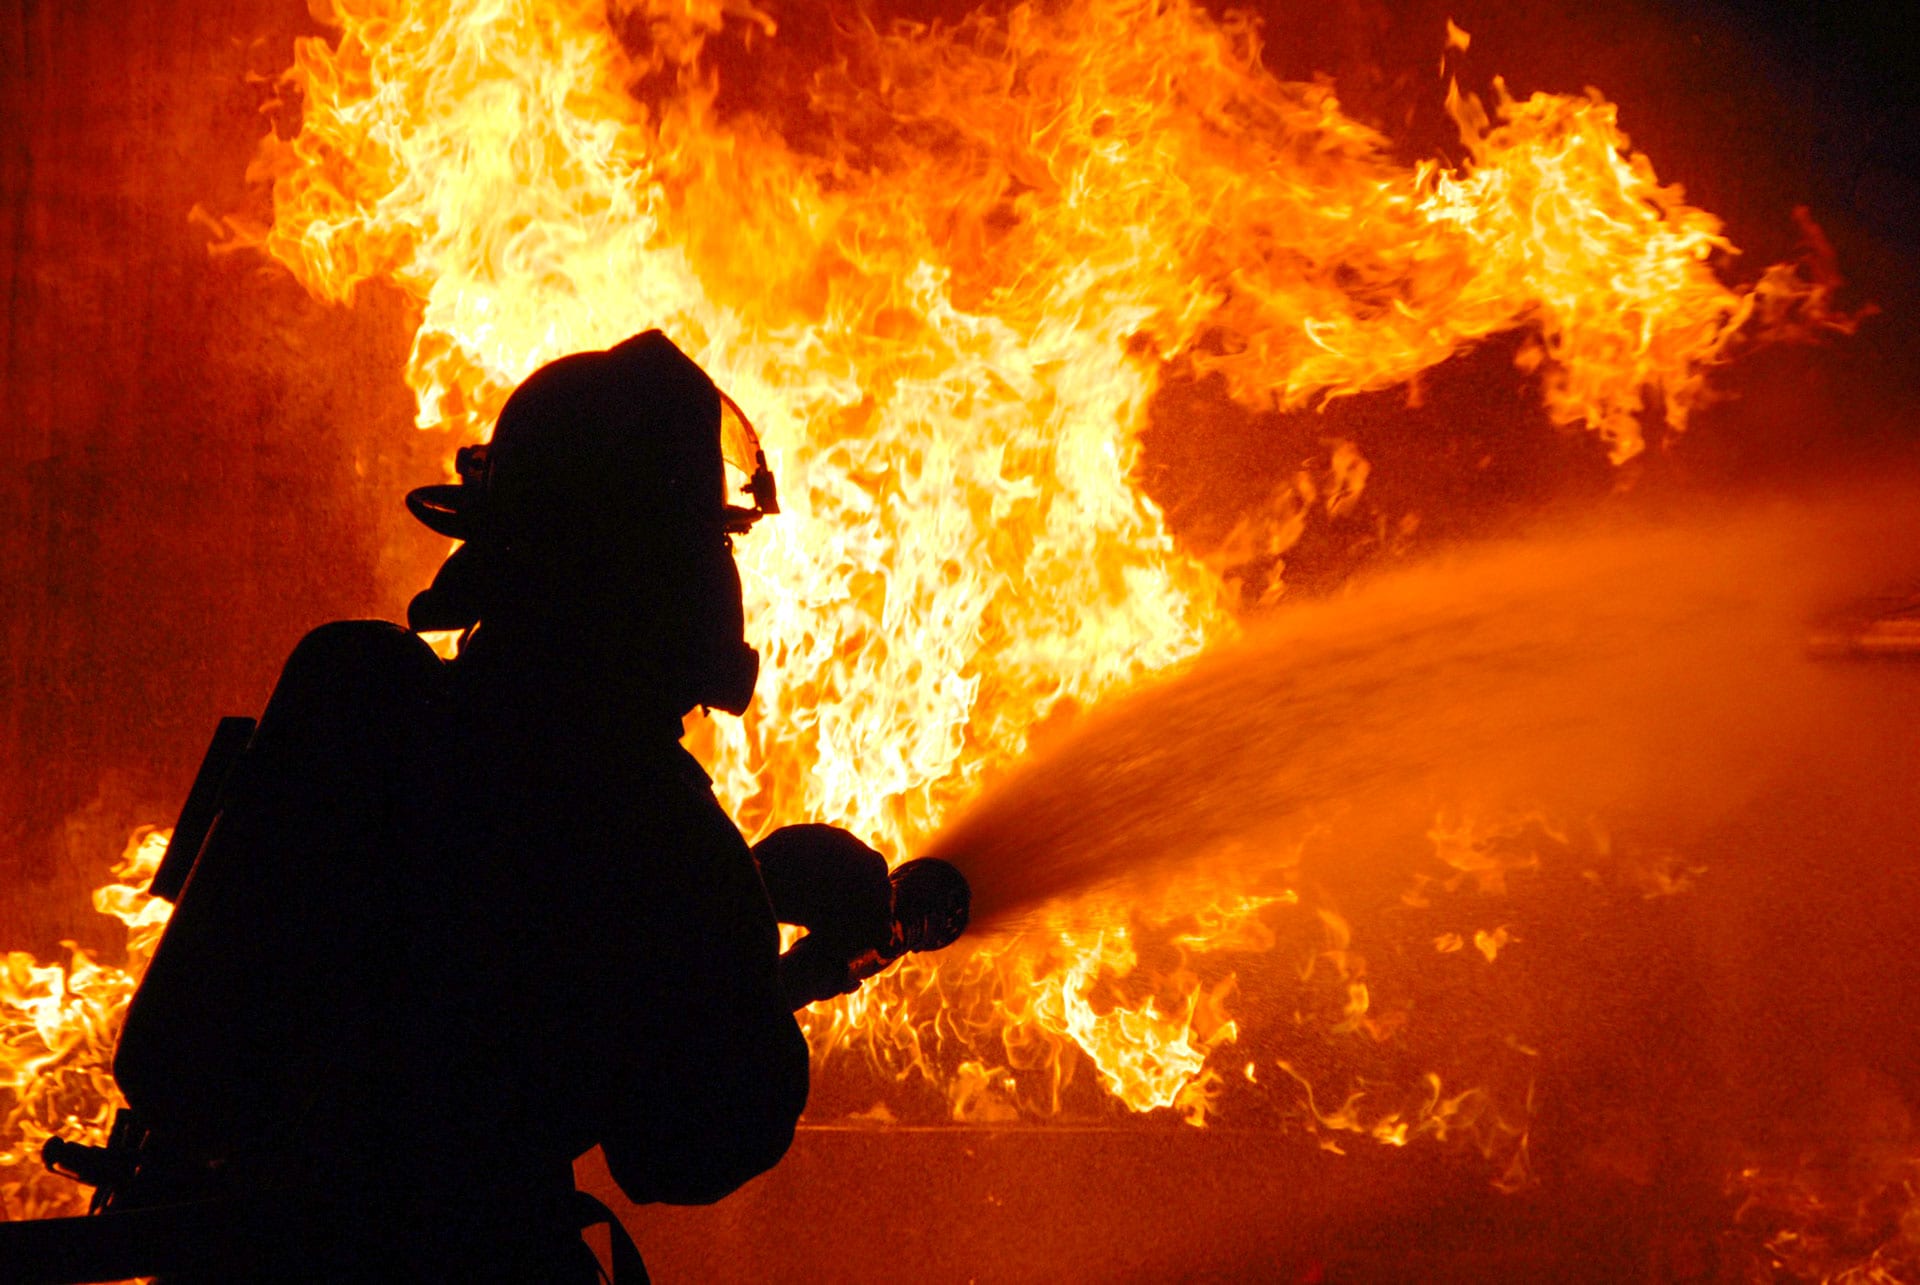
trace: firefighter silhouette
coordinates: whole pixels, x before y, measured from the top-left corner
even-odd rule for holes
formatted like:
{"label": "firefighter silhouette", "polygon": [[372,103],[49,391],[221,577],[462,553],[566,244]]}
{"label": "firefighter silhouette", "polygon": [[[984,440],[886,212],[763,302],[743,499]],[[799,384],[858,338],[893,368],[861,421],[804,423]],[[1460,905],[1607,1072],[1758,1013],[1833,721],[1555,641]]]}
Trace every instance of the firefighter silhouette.
{"label": "firefighter silhouette", "polygon": [[[195,1249],[156,1256],[174,1279],[588,1281],[598,1271],[577,1233],[606,1212],[574,1191],[571,1162],[598,1144],[619,1187],[634,1201],[715,1201],[781,1159],[807,1096],[808,1053],[792,1011],[851,988],[905,949],[944,945],[965,925],[965,884],[932,871],[930,900],[908,912],[878,853],[832,826],[789,826],[750,849],[678,738],[690,709],[746,710],[757,676],[730,542],[777,508],[772,476],[744,414],[658,330],[607,349],[564,357],[536,371],[508,399],[489,445],[461,452],[458,484],[424,487],[407,497],[415,516],[461,543],[408,611],[413,630],[466,630],[457,658],[445,663],[412,631],[379,621],[329,623],[299,643],[235,766],[220,769],[210,828],[181,839],[155,883],[177,888],[178,907],[127,1018],[114,1069],[130,1106],[109,1152],[67,1147],[106,1214],[169,1206],[238,1209]],[[776,920],[807,925],[810,934],[781,958]],[[645,1271],[615,1223],[623,1283]],[[729,496],[729,459],[748,481]]]}

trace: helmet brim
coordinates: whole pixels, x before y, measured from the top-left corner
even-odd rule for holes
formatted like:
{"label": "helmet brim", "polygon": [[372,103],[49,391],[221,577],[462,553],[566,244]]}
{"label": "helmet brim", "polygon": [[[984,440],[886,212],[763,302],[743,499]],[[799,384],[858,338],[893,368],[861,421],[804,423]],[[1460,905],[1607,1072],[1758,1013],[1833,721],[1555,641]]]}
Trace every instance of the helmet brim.
{"label": "helmet brim", "polygon": [[405,500],[408,510],[415,518],[438,534],[461,540],[471,539],[473,527],[473,516],[467,509],[474,497],[473,489],[456,484],[439,484],[417,488],[407,494]]}

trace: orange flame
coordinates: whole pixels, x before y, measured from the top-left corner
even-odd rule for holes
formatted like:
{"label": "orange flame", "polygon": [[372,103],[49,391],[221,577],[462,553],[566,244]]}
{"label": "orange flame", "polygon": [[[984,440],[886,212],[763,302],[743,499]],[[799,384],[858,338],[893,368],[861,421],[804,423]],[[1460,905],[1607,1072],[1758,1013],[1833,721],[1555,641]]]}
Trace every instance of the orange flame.
{"label": "orange flame", "polygon": [[64,942],[70,962],[41,965],[27,952],[9,951],[0,970],[0,1108],[0,1207],[8,1217],[35,1217],[77,1212],[78,1191],[72,1182],[45,1172],[38,1163],[39,1150],[50,1136],[80,1136],[101,1141],[121,1100],[109,1069],[121,1017],[165,924],[171,905],[144,892],[165,853],[169,832],[144,828],[135,832],[112,871],[115,881],[94,892],[94,909],[119,920],[128,930],[126,969],[103,964],[73,941]]}
{"label": "orange flame", "polygon": [[[752,412],[783,485],[783,515],[739,551],[750,616],[768,667],[750,717],[700,729],[720,794],[749,833],[797,819],[834,821],[903,856],[1027,749],[1035,727],[1176,667],[1237,630],[1220,577],[1176,544],[1133,476],[1149,400],[1170,363],[1213,374],[1247,406],[1298,406],[1401,384],[1484,338],[1518,329],[1554,420],[1589,426],[1621,461],[1640,451],[1649,412],[1677,431],[1756,312],[1778,327],[1830,324],[1826,289],[1779,268],[1748,289],[1724,283],[1712,262],[1733,252],[1716,219],[1659,182],[1600,96],[1447,97],[1468,159],[1401,165],[1379,134],[1345,116],[1331,87],[1280,82],[1263,67],[1257,20],[1179,0],[1065,0],[940,27],[851,25],[791,116],[726,108],[709,44],[732,27],[750,52],[776,37],[775,23],[745,0],[324,0],[315,11],[339,35],[301,42],[284,86],[303,106],[299,133],[264,141],[254,177],[273,186],[272,227],[227,226],[233,243],[258,243],[320,297],[343,301],[369,281],[404,291],[420,317],[407,370],[421,425],[457,444],[482,438],[508,392],[540,363],[659,325]],[[896,971],[862,993],[805,1015],[817,1055],[859,1046],[896,1074],[936,1077],[956,1119],[1058,1110],[1083,1052],[1104,1092],[1130,1110],[1172,1106],[1200,1124],[1221,1081],[1214,1054],[1237,1040],[1226,956],[1274,949],[1277,914],[1320,928],[1301,984],[1333,988],[1308,1007],[1331,1037],[1385,1040],[1405,1013],[1383,1012],[1338,913],[1292,888],[1192,887],[1150,914],[1112,907]],[[67,971],[9,957],[15,1149],[64,1124],[97,1125],[106,1100],[104,1014],[132,987],[76,951]],[[1364,1119],[1358,1100],[1306,1109],[1316,1128],[1399,1143],[1497,1117],[1478,1089],[1450,1095],[1423,1077],[1411,1106]],[[1483,889],[1517,867],[1469,835],[1434,838]],[[1330,513],[1360,494],[1369,466],[1350,444],[1334,444],[1326,465]],[[48,1067],[66,1058],[92,1076],[85,1112],[68,1111]],[[121,889],[112,912],[150,929],[153,908]],[[1524,1127],[1498,1123],[1509,1164],[1524,1174]],[[1492,924],[1470,938],[1488,962],[1514,939]]]}
{"label": "orange flame", "polygon": [[[1129,475],[1163,361],[1182,358],[1252,405],[1300,403],[1400,384],[1489,334],[1526,327],[1553,418],[1594,428],[1619,460],[1638,452],[1650,400],[1677,430],[1756,306],[1756,294],[1721,282],[1708,260],[1731,250],[1714,218],[1660,184],[1599,96],[1495,97],[1495,125],[1476,98],[1448,93],[1470,159],[1458,167],[1396,164],[1380,136],[1344,116],[1330,88],[1279,82],[1263,69],[1256,21],[1184,4],[1081,0],[936,28],[856,26],[814,81],[804,146],[765,116],[724,112],[703,48],[732,19],[771,37],[773,21],[746,5],[332,2],[338,40],[303,42],[288,81],[305,105],[301,133],[263,147],[276,213],[263,244],[317,294],[342,300],[366,280],[391,280],[417,300],[421,319],[409,368],[422,426],[477,439],[515,382],[551,357],[662,325],[755,413],[788,491],[788,517],[741,551],[751,611],[772,664],[753,717],[711,729],[718,787],[749,829],[803,817],[839,822],[902,854],[916,849],[960,800],[1023,752],[1034,725],[1163,671],[1234,631],[1217,580],[1175,546]],[[991,1020],[1080,1044],[1129,1106],[1171,1103],[1205,1064],[1179,1002],[1139,1001],[1094,1020],[1083,1003],[1095,973],[1127,974],[1125,937],[1116,930],[1030,945],[997,958],[1045,998]],[[929,984],[921,978],[882,988],[814,1021],[817,1037],[836,1042]],[[1349,446],[1332,460],[1348,491],[1364,486],[1365,464]],[[676,87],[656,104],[628,91],[665,78]]]}

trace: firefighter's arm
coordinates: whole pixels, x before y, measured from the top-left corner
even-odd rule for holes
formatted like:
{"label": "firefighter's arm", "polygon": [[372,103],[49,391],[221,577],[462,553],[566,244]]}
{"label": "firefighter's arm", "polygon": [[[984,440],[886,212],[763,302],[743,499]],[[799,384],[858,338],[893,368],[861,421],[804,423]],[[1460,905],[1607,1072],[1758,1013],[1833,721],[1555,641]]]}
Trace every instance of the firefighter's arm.
{"label": "firefighter's arm", "polygon": [[626,1196],[637,1203],[708,1204],[719,1200],[778,1162],[791,1144],[795,1124],[807,1098],[808,1049],[791,1013],[764,1007],[754,1020],[723,1031],[720,1014],[705,1014],[705,1027],[672,1056],[679,1069],[649,1093],[651,1107],[602,1141],[610,1173]]}
{"label": "firefighter's arm", "polygon": [[646,918],[647,948],[672,984],[646,987],[632,1045],[619,1053],[632,1059],[629,1111],[601,1141],[611,1174],[630,1200],[702,1205],[718,1200],[778,1161],[788,1148],[808,1091],[808,1049],[779,983],[777,931],[755,865],[744,843],[715,808],[716,830],[702,857],[658,872],[664,880],[655,890],[671,911]]}
{"label": "firefighter's arm", "polygon": [[777,921],[807,928],[807,935],[781,956],[779,979],[791,1009],[856,990],[862,978],[853,961],[886,949],[893,932],[891,908],[892,890],[884,857],[846,831],[829,825],[805,824],[778,828],[752,849]]}
{"label": "firefighter's arm", "polygon": [[753,849],[775,914],[781,922],[805,927],[808,931],[780,960],[781,985],[793,1009],[852,991],[909,951],[936,951],[953,943],[964,931],[970,918],[971,890],[962,872],[944,860],[923,856],[889,871],[881,855],[845,831],[826,825],[794,825],[774,831]]}

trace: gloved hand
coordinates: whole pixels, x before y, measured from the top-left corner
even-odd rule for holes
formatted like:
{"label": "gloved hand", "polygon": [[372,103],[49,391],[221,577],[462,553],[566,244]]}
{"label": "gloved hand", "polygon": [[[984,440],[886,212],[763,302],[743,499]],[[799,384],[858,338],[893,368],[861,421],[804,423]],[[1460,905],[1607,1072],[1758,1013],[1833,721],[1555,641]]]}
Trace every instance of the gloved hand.
{"label": "gloved hand", "polygon": [[[796,1011],[818,1001],[829,999],[855,991],[868,974],[857,973],[853,966],[854,958],[843,945],[819,934],[808,934],[780,957],[778,964],[779,983],[789,1008]],[[861,958],[874,959],[872,951],[861,953]]]}
{"label": "gloved hand", "polygon": [[777,920],[806,927],[809,933],[781,958],[781,981],[794,1008],[855,989],[859,983],[849,967],[858,956],[887,947],[892,935],[892,893],[886,861],[881,855],[844,830],[829,825],[807,824],[784,827],[766,836],[753,850]]}

